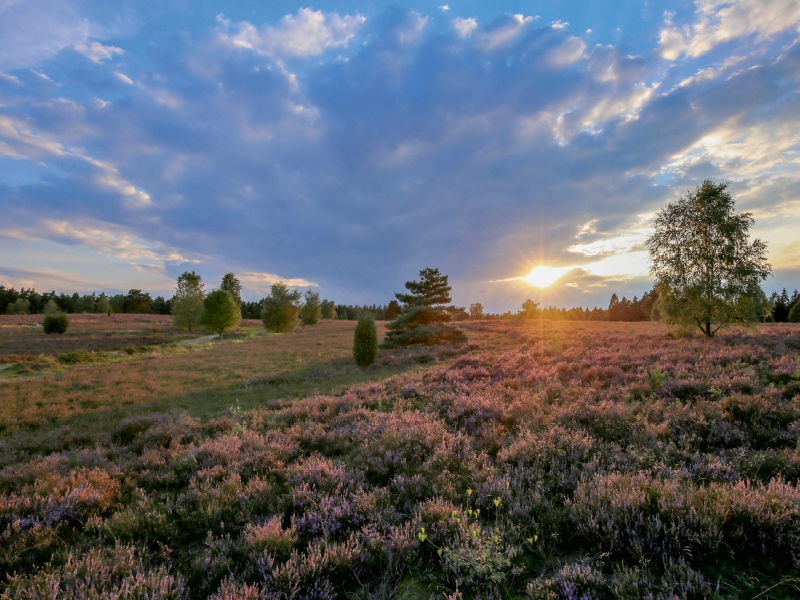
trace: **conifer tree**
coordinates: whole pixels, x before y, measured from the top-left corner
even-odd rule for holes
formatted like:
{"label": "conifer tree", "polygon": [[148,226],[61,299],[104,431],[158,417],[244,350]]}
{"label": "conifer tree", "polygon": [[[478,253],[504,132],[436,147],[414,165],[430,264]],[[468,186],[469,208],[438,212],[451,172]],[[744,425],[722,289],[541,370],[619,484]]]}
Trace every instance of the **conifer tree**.
{"label": "conifer tree", "polygon": [[362,367],[368,366],[374,363],[377,357],[378,345],[377,331],[374,317],[368,313],[363,313],[359,316],[354,335],[354,340],[353,353],[356,364]]}
{"label": "conifer tree", "polygon": [[451,288],[448,284],[448,276],[442,274],[436,268],[427,268],[420,271],[420,281],[407,281],[405,286],[409,293],[395,293],[396,298],[403,303],[403,314],[387,325],[388,331],[381,346],[388,348],[420,344],[457,343],[466,341],[466,335],[463,330],[445,324],[452,317],[446,308],[452,300],[449,294]]}

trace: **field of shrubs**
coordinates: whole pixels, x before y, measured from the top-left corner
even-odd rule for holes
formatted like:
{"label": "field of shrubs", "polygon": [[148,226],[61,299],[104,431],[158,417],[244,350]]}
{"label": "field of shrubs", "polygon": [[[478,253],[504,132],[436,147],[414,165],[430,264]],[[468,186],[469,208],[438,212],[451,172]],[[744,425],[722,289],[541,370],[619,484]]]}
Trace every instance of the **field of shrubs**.
{"label": "field of shrubs", "polygon": [[[158,411],[124,417],[111,428],[77,436],[46,436],[59,422],[14,425],[0,434],[0,596],[5,598],[286,600],[348,598],[606,599],[795,598],[800,596],[800,325],[775,324],[729,331],[713,339],[672,339],[659,323],[467,322],[468,344],[381,352],[378,363],[364,373],[372,379],[333,387],[323,394],[283,393],[294,372],[257,371],[220,393],[245,402],[206,418]],[[322,326],[302,335],[323,335]]]}

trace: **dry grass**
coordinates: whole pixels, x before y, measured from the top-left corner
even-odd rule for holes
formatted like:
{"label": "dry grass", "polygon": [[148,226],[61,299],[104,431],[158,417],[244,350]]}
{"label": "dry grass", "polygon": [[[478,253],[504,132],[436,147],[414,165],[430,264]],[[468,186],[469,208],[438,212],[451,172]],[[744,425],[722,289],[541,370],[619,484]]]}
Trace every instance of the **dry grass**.
{"label": "dry grass", "polygon": [[[202,335],[203,331],[190,333],[174,328],[172,316],[140,314],[117,314],[110,316],[95,314],[69,315],[70,327],[65,334],[44,335],[41,325],[44,315],[0,315],[0,363],[27,362],[76,350],[99,351],[112,351],[134,346],[162,344]],[[260,325],[259,321],[246,321],[245,324],[252,326]]]}
{"label": "dry grass", "polygon": [[[41,376],[0,380],[0,430],[22,426],[36,426],[88,411],[104,410],[167,399],[202,390],[210,391],[233,387],[250,378],[350,358],[354,321],[323,321],[317,326],[298,329],[291,333],[266,335],[253,339],[217,341],[191,346],[167,346],[151,348],[146,354],[123,355],[116,357],[120,362],[96,364],[89,362],[70,367],[59,365],[59,371]],[[175,332],[170,323],[165,323],[163,317],[126,315],[117,321],[110,321],[110,331],[99,326],[96,319],[87,319],[88,323],[84,329],[79,326],[69,332],[74,336],[68,341],[72,349],[96,348],[105,335],[139,330],[138,339],[148,339],[140,331],[148,329],[155,335],[155,330],[166,336]],[[120,334],[126,340],[125,347],[132,337]],[[33,317],[16,317],[20,320]]]}

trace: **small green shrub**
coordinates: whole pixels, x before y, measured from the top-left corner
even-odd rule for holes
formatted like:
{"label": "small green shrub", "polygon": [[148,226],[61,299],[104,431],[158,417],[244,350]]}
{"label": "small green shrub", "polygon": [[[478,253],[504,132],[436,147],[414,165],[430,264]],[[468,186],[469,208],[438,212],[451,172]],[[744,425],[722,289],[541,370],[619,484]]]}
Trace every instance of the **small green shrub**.
{"label": "small green shrub", "polygon": [[66,332],[69,326],[69,321],[65,313],[60,313],[56,314],[46,314],[43,321],[43,329],[45,334],[49,334],[53,333],[62,334]]}
{"label": "small green shrub", "polygon": [[90,362],[94,362],[98,357],[94,352],[82,350],[76,350],[70,351],[61,354],[57,357],[59,361],[64,364],[76,364]]}
{"label": "small green shrub", "polygon": [[377,357],[378,345],[377,332],[374,319],[371,315],[365,314],[360,317],[355,330],[354,339],[353,353],[356,364],[362,367],[366,367],[374,363]]}

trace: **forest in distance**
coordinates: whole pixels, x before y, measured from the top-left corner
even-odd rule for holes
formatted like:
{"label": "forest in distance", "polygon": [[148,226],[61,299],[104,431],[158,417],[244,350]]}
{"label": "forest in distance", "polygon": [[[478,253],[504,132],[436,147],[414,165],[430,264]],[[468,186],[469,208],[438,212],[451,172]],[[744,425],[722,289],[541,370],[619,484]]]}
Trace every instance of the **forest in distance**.
{"label": "forest in distance", "polygon": [[[0,314],[43,314],[48,301],[53,300],[63,312],[71,314],[106,313],[110,308],[111,314],[171,314],[172,299],[161,296],[151,297],[150,293],[133,288],[126,294],[115,294],[95,293],[90,294],[45,292],[41,293],[32,288],[17,289],[0,285]],[[638,322],[658,319],[651,314],[657,297],[655,290],[648,290],[639,299],[636,295],[632,300],[612,294],[607,308],[567,308],[551,306],[542,307],[530,300],[526,301],[518,312],[492,313],[483,311],[483,307],[478,303],[465,307],[454,306],[448,307],[454,321],[491,319],[540,318],[552,320]],[[355,305],[335,304],[336,318],[340,320],[357,320],[360,314],[370,314],[377,320],[392,320],[400,307],[393,301],[384,305],[372,304]],[[773,292],[769,297],[769,311],[764,318],[764,322],[788,322],[790,311],[799,303],[800,294],[796,288],[790,295],[784,287],[781,293]],[[241,302],[242,319],[260,319],[263,300]]]}

